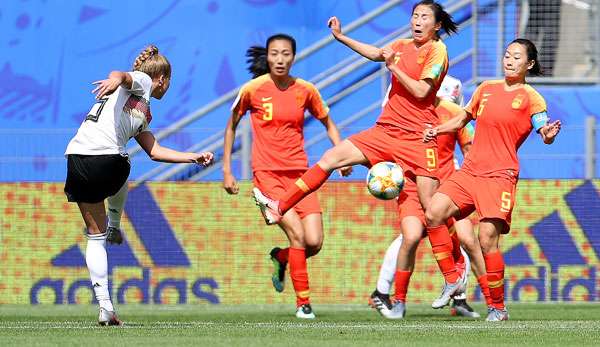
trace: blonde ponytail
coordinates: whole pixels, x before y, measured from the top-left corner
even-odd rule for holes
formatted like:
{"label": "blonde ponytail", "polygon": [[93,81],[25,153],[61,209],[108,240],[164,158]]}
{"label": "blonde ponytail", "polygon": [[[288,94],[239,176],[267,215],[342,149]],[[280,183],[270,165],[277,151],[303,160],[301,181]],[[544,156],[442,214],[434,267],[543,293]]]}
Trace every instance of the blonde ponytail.
{"label": "blonde ponytail", "polygon": [[149,75],[153,79],[163,75],[166,77],[171,77],[171,66],[169,62],[164,55],[160,54],[158,49],[155,45],[150,45],[144,49],[136,58],[133,65],[133,70],[143,72]]}

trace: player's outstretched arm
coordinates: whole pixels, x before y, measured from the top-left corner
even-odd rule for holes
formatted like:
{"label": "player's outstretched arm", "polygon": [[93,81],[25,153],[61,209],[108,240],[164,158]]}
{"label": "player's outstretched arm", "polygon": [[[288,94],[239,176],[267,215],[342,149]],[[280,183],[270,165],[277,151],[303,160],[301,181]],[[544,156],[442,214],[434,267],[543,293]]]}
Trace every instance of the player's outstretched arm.
{"label": "player's outstretched arm", "polygon": [[424,130],[424,136],[423,141],[428,142],[430,141],[439,134],[451,133],[456,132],[463,127],[473,119],[470,114],[463,110],[459,114],[446,122],[436,127]]}
{"label": "player's outstretched arm", "polygon": [[193,163],[206,166],[212,162],[213,157],[213,153],[209,152],[196,153],[188,152],[181,152],[160,146],[153,135],[150,131],[144,131],[135,137],[135,139],[153,161],[176,163]]}
{"label": "player's outstretched arm", "polygon": [[540,127],[539,133],[542,139],[545,144],[552,144],[559,133],[561,129],[561,120],[557,120],[553,122],[546,125],[541,128]]}
{"label": "player's outstretched arm", "polygon": [[99,99],[105,96],[113,93],[119,86],[123,86],[125,88],[130,89],[132,88],[133,80],[131,76],[128,73],[120,71],[112,71],[109,75],[107,79],[96,81],[92,83],[97,87],[91,93],[96,94],[96,99]]}
{"label": "player's outstretched arm", "polygon": [[232,151],[235,139],[236,130],[241,117],[236,107],[232,113],[230,118],[226,126],[224,138],[224,148],[222,161],[223,165],[222,169],[223,173],[223,187],[228,194],[239,194],[239,187],[235,178],[232,173],[231,166],[231,159]]}
{"label": "player's outstretched arm", "polygon": [[384,61],[381,49],[377,47],[355,40],[343,34],[341,28],[341,23],[338,18],[334,16],[328,20],[328,26],[331,30],[331,32],[335,39],[369,60],[376,61]]}

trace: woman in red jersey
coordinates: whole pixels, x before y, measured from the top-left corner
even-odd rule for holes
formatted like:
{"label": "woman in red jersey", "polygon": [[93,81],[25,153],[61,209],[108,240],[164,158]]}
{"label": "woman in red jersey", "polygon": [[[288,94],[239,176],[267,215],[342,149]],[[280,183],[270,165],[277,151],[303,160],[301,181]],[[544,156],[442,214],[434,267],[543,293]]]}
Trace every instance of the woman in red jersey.
{"label": "woman in red jersey", "polygon": [[[358,53],[373,61],[383,61],[392,74],[392,84],[382,113],[373,127],[350,137],[326,152],[316,165],[312,167],[292,185],[288,187],[284,195],[276,201],[255,189],[255,197],[267,224],[277,223],[283,214],[309,194],[319,188],[336,168],[358,164],[370,166],[383,161],[392,161],[401,165],[408,180],[416,182],[420,204],[425,207],[438,186],[437,173],[437,146],[435,142],[423,143],[422,136],[424,129],[435,126],[439,123],[435,111],[436,93],[448,69],[448,55],[439,33],[442,29],[450,35],[458,29],[451,17],[438,2],[423,0],[413,7],[411,22],[412,39],[399,39],[382,49],[357,41],[343,34],[340,23],[336,17],[331,18],[328,23],[335,38]],[[460,288],[460,280],[451,255],[452,243],[448,230],[435,229],[427,232],[438,263],[448,284],[445,291],[452,295]]]}
{"label": "woman in red jersey", "polygon": [[526,81],[526,74],[537,75],[542,74],[535,45],[527,39],[516,39],[507,48],[503,58],[504,80],[488,81],[481,84],[475,91],[471,100],[461,115],[437,127],[424,131],[424,140],[429,141],[439,134],[457,131],[474,118],[477,122],[477,129],[471,150],[462,168],[443,183],[432,199],[426,211],[426,218],[429,227],[445,229],[444,221],[453,216],[461,219],[476,210],[480,218],[479,231],[479,240],[484,256],[492,303],[488,308],[487,321],[501,321],[509,319],[504,303],[504,263],[499,248],[500,235],[509,232],[519,172],[518,149],[534,128],[546,144],[553,143],[561,128],[560,120],[548,123],[545,100]]}
{"label": "woman in red jersey", "polygon": [[[398,200],[398,208],[400,216],[402,234],[392,243],[386,252],[377,283],[377,288],[371,295],[369,302],[383,316],[389,319],[401,319],[405,317],[406,296],[410,280],[415,264],[417,248],[421,240],[425,235],[426,226],[424,210],[419,201],[416,184],[409,180],[405,185]],[[469,259],[462,256],[461,243],[471,261],[473,269],[487,301],[489,297],[483,256],[471,223],[468,218],[454,223],[452,230],[452,239],[453,243],[452,254],[457,267],[466,283]],[[473,127],[469,124],[456,133],[445,134],[438,139],[439,178],[442,182],[449,177],[456,171],[454,160],[454,150],[457,142],[465,155],[471,147],[473,135]],[[454,103],[438,97],[436,104],[436,113],[441,121],[445,121],[461,113],[462,108]],[[460,315],[476,318],[480,316],[466,303],[466,295],[462,291],[454,296],[453,311]],[[395,282],[395,299],[393,305],[389,295],[392,282]],[[434,308],[440,308],[444,306],[434,305]]]}
{"label": "woman in red jersey", "polygon": [[[250,65],[249,69],[254,78],[242,87],[232,107],[232,113],[226,128],[223,162],[224,188],[229,194],[238,194],[239,188],[231,170],[231,156],[237,125],[245,113],[250,110],[253,135],[252,158],[253,180],[255,187],[276,198],[281,197],[286,187],[298,179],[308,169],[308,160],[304,148],[303,127],[305,120],[304,114],[307,110],[324,125],[332,144],[336,145],[341,141],[337,127],[329,116],[329,109],[314,84],[289,75],[296,51],[296,42],[291,36],[280,34],[269,37],[265,47],[251,47],[247,53]],[[290,247],[283,249],[275,248],[270,252],[275,268],[271,279],[277,292],[283,291],[286,264],[290,263],[290,274],[297,298],[296,318],[315,318],[309,299],[309,284],[305,258],[316,255],[320,251],[323,241],[323,230],[320,206],[316,194],[312,194],[284,214],[278,223],[289,239]],[[340,169],[342,175],[346,176],[351,173],[351,166]]]}

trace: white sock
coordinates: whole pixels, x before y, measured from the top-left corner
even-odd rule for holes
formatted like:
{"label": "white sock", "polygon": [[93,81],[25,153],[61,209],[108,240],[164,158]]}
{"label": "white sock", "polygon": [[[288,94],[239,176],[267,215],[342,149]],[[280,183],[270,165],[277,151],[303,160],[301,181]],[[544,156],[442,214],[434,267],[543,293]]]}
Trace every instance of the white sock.
{"label": "white sock", "polygon": [[465,261],[465,276],[467,276],[468,278],[469,273],[471,270],[471,264],[470,259],[468,255],[465,250],[461,247],[460,249]]}
{"label": "white sock", "polygon": [[[466,278],[466,282],[468,285],[468,277],[470,270],[470,259],[467,254],[465,250],[461,247],[460,249],[462,254],[464,258],[465,266],[465,271],[464,275]],[[467,299],[466,290],[465,292],[458,294],[454,296],[453,297],[454,300],[465,300]]]}
{"label": "white sock", "polygon": [[101,307],[109,311],[115,311],[110,298],[108,287],[108,269],[107,254],[105,246],[106,244],[106,233],[103,234],[88,235],[88,238],[86,252],[86,262],[90,275],[91,282],[97,299]]}
{"label": "white sock", "polygon": [[377,284],[377,289],[380,293],[385,294],[389,294],[395,275],[397,267],[397,259],[400,247],[401,247],[403,238],[401,234],[392,242],[386,251],[380,270],[378,279]]}
{"label": "white sock", "polygon": [[107,198],[108,212],[108,225],[111,227],[120,228],[120,223],[122,214],[127,197],[128,193],[128,182],[125,182],[124,184],[116,194]]}

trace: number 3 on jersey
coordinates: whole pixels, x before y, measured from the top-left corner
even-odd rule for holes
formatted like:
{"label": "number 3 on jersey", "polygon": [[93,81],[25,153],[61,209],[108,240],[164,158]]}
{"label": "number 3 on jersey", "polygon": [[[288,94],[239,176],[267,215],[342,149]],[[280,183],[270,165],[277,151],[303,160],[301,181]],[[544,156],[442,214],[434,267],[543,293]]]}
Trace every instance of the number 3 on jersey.
{"label": "number 3 on jersey", "polygon": [[262,106],[264,110],[263,116],[263,120],[268,121],[272,120],[273,116],[273,104],[270,102],[263,102]]}
{"label": "number 3 on jersey", "polygon": [[89,120],[93,122],[97,122],[105,104],[108,100],[108,99],[109,98],[106,97],[99,99],[93,106],[89,114],[86,116],[85,121]]}

